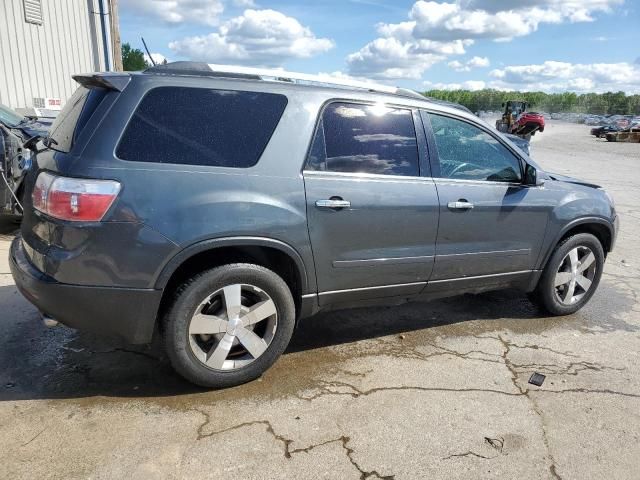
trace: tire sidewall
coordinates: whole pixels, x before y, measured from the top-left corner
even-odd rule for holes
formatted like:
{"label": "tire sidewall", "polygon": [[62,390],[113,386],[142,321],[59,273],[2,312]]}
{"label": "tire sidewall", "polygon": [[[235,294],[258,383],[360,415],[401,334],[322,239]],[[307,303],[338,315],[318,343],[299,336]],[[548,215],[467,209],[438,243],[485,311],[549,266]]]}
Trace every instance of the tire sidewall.
{"label": "tire sidewall", "polygon": [[[551,313],[557,315],[568,315],[574,313],[586,305],[597,290],[603,271],[605,259],[604,251],[600,242],[595,236],[587,233],[582,233],[570,237],[561,243],[557,248],[547,264],[540,282],[537,293],[545,308]],[[583,298],[574,304],[568,305],[563,304],[556,298],[555,287],[555,276],[565,256],[573,249],[580,246],[588,247],[593,252],[596,259],[596,272],[590,288],[586,293]]]}
{"label": "tire sidewall", "polygon": [[[167,353],[175,369],[188,380],[201,386],[221,388],[248,382],[262,375],[276,360],[287,347],[295,325],[295,306],[289,288],[282,278],[266,268],[250,264],[234,264],[215,268],[198,275],[189,281],[177,292],[175,300],[164,319],[164,336]],[[275,335],[265,352],[250,364],[233,371],[215,370],[207,367],[198,360],[190,349],[188,332],[189,324],[200,302],[209,295],[226,286],[237,283],[253,285],[261,289],[269,295],[274,302],[277,314],[277,327]]]}

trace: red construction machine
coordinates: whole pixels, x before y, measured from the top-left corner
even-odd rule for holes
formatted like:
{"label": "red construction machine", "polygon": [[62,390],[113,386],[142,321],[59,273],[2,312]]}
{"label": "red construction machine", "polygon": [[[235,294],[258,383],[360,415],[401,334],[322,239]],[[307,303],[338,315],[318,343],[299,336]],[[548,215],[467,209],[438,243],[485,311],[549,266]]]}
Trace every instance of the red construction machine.
{"label": "red construction machine", "polygon": [[505,108],[501,118],[496,121],[496,129],[502,132],[517,135],[527,140],[538,131],[543,133],[545,125],[544,118],[541,114],[534,112],[527,112],[528,103],[521,101],[509,101],[501,105]]}

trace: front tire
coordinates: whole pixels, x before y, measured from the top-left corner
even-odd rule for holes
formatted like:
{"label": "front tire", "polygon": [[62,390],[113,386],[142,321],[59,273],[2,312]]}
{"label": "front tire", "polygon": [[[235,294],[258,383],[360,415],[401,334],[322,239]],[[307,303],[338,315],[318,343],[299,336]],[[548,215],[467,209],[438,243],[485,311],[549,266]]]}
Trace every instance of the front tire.
{"label": "front tire", "polygon": [[575,313],[587,303],[596,291],[603,271],[605,256],[601,243],[595,236],[585,233],[581,233],[568,238],[559,244],[546,266],[532,297],[534,301],[552,315],[567,315]]}
{"label": "front tire", "polygon": [[231,264],[215,268],[196,275],[181,286],[175,294],[173,303],[164,317],[162,324],[162,333],[167,354],[175,370],[190,382],[206,387],[221,388],[242,384],[260,377],[285,350],[293,333],[295,322],[295,305],[290,291],[284,280],[272,271],[260,266],[251,264]]}

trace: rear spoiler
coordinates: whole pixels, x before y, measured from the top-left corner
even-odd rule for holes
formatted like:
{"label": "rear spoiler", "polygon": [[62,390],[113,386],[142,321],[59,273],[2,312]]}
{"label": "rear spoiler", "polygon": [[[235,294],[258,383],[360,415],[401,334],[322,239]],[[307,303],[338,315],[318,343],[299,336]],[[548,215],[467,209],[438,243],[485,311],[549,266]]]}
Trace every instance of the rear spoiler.
{"label": "rear spoiler", "polygon": [[120,92],[126,87],[131,79],[131,75],[128,73],[123,73],[107,72],[105,73],[94,73],[73,75],[72,78],[81,85],[87,88],[103,88]]}

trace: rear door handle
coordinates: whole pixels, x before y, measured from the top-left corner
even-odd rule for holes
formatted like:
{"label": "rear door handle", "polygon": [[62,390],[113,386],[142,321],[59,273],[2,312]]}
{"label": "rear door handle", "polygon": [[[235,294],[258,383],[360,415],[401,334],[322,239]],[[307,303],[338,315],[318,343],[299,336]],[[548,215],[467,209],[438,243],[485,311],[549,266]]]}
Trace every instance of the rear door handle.
{"label": "rear door handle", "polygon": [[472,209],[474,208],[474,204],[465,200],[458,200],[460,201],[450,202],[448,204],[448,208],[452,209],[463,210],[467,210]]}
{"label": "rear door handle", "polygon": [[345,200],[341,199],[332,198],[330,199],[317,200],[315,203],[316,207],[321,208],[339,209],[352,207],[350,201]]}

